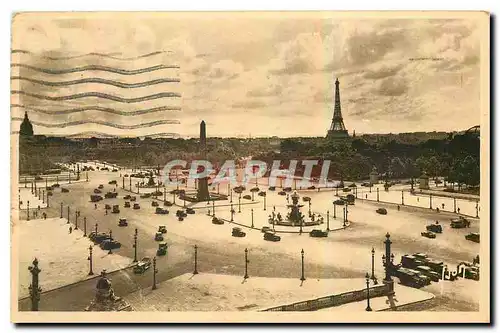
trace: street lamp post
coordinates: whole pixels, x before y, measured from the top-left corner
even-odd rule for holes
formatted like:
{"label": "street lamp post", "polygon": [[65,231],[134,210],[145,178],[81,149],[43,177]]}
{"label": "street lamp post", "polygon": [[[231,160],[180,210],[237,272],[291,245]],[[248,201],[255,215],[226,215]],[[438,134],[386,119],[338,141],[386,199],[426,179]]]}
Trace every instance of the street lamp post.
{"label": "street lamp post", "polygon": [[60,205],[60,218],[63,218],[63,202],[61,202]]}
{"label": "street lamp post", "polygon": [[432,194],[430,194],[429,197],[429,209],[432,209]]}
{"label": "street lamp post", "polygon": [[343,224],[344,228],[346,224],[345,221],[345,207],[343,207]]}
{"label": "street lamp post", "polygon": [[[113,240],[112,235],[112,230],[109,231],[109,236],[111,242]],[[112,250],[111,243],[108,244],[110,244],[109,247],[110,245],[109,249],[108,254],[112,254]]]}
{"label": "street lamp post", "polygon": [[301,276],[300,280],[303,281],[305,281],[304,268],[304,251],[302,248],[301,253]]}
{"label": "street lamp post", "polygon": [[401,203],[404,207],[404,192],[402,189],[401,194]]}
{"label": "street lamp post", "polygon": [[86,231],[87,225],[86,217],[84,217],[84,237],[88,236],[87,235]]}
{"label": "street lamp post", "polygon": [[197,269],[197,252],[198,248],[196,244],[194,246],[194,269],[193,274],[197,274],[199,273]]}
{"label": "street lamp post", "polygon": [[215,217],[215,200],[212,200],[212,209],[213,217]]}
{"label": "street lamp post", "polygon": [[38,266],[38,260],[35,258],[33,262],[33,266],[29,266],[28,269],[32,275],[32,281],[29,287],[29,291],[31,302],[31,311],[38,311],[39,309],[40,294],[42,290],[39,286],[39,274],[41,271]]}
{"label": "street lamp post", "polygon": [[375,251],[373,247],[372,246],[371,255],[371,279],[375,281],[374,267],[374,263]]}
{"label": "street lamp post", "polygon": [[241,213],[241,193],[239,194],[238,203],[238,209],[239,207],[238,213]]}
{"label": "street lamp post", "polygon": [[334,203],[333,207],[334,205],[334,216],[333,216],[335,220],[336,218],[336,204]]}
{"label": "street lamp post", "polygon": [[248,273],[248,262],[249,264],[248,255],[248,250],[249,249],[245,248],[245,272],[244,279],[248,279],[249,278]]}
{"label": "street lamp post", "polygon": [[91,245],[89,245],[89,258],[88,256],[89,264],[89,271],[88,275],[91,276],[89,275],[94,275],[93,270],[93,260],[92,251],[93,249]]}
{"label": "street lamp post", "polygon": [[456,198],[453,198],[454,204],[454,213],[458,212],[456,210]]}
{"label": "street lamp post", "polygon": [[137,262],[138,261],[137,258],[137,242],[138,234],[138,230],[139,229],[135,228],[134,237],[134,242],[133,246],[134,250],[134,258],[133,262]]}
{"label": "street lamp post", "polygon": [[372,311],[372,310],[370,306],[370,288],[369,284],[370,278],[368,273],[366,273],[365,278],[366,278],[367,296],[367,304],[366,311]]}
{"label": "street lamp post", "polygon": [[231,213],[231,222],[235,221],[234,220],[234,215],[233,217],[234,213],[233,205],[231,203],[230,207]]}
{"label": "street lamp post", "polygon": [[152,288],[153,290],[157,289],[156,282],[156,275],[158,272],[157,268],[156,267],[156,255],[153,259],[153,284]]}
{"label": "street lamp post", "polygon": [[476,218],[480,216],[478,214],[479,212],[479,204],[477,200],[476,202],[476,208],[475,206],[476,210]]}
{"label": "street lamp post", "polygon": [[379,202],[379,189],[377,186],[377,202]]}
{"label": "street lamp post", "polygon": [[264,203],[264,211],[266,211],[266,200],[267,194],[265,191],[263,199]]}
{"label": "street lamp post", "polygon": [[308,213],[310,217],[311,215],[311,200],[309,200],[308,203]]}
{"label": "street lamp post", "polygon": [[75,211],[75,230],[78,230],[78,211]]}
{"label": "street lamp post", "polygon": [[45,190],[42,190],[42,204],[45,203]]}
{"label": "street lamp post", "polygon": [[329,231],[330,230],[329,227],[329,211],[327,211],[327,217],[326,215],[327,219],[327,229],[325,230]]}
{"label": "street lamp post", "polygon": [[254,211],[252,207],[251,212],[251,223],[253,226],[254,222]]}
{"label": "street lamp post", "polygon": [[132,183],[131,185],[132,181],[131,176],[129,176],[129,191],[132,192]]}
{"label": "street lamp post", "polygon": [[68,205],[67,210],[67,224],[71,223],[69,222],[70,216],[70,208]]}
{"label": "street lamp post", "polygon": [[95,235],[97,235],[98,231],[98,223],[96,223],[95,226]]}

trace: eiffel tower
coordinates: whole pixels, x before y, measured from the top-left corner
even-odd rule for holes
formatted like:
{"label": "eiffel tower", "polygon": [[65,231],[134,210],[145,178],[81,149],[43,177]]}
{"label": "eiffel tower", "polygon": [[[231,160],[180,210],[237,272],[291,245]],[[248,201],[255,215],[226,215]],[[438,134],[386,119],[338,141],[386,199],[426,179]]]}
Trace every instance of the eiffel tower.
{"label": "eiffel tower", "polygon": [[344,138],[348,138],[349,136],[348,132],[344,124],[341,112],[340,94],[339,89],[339,82],[337,77],[335,84],[335,97],[334,116],[333,114],[332,122],[327,134],[327,138],[331,139]]}

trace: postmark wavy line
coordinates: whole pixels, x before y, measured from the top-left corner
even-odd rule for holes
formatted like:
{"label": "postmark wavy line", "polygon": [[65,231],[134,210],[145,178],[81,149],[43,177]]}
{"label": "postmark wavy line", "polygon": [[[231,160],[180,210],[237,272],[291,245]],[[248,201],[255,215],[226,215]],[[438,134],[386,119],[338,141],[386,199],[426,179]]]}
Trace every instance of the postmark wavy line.
{"label": "postmark wavy line", "polygon": [[124,103],[136,103],[151,100],[163,98],[179,98],[182,96],[180,94],[171,92],[159,93],[151,95],[129,99],[107,94],[98,92],[89,92],[64,96],[48,96],[36,94],[29,93],[24,91],[14,90],[10,92],[13,94],[18,94],[40,99],[52,101],[62,101],[78,99],[90,97],[94,97],[111,100]]}
{"label": "postmark wavy line", "polygon": [[85,71],[101,71],[124,75],[134,75],[151,72],[164,69],[178,69],[181,67],[177,65],[157,65],[145,68],[129,70],[106,66],[98,65],[89,65],[80,67],[61,69],[44,68],[18,63],[13,63],[10,67],[17,67],[24,68],[35,71],[47,74],[53,75],[73,73]]}
{"label": "postmark wavy line", "polygon": [[59,57],[55,57],[40,55],[36,53],[26,50],[15,49],[10,52],[13,53],[19,53],[33,55],[46,59],[51,60],[67,60],[76,59],[89,56],[104,57],[116,60],[126,60],[124,61],[135,60],[145,58],[161,54],[168,53],[174,53],[171,51],[156,51],[141,55],[133,57],[116,57],[116,55],[120,55],[122,53],[102,53],[92,52],[84,54],[73,56]]}
{"label": "postmark wavy line", "polygon": [[[115,128],[120,129],[128,129],[128,130],[155,126],[169,124],[173,125],[176,124],[180,124],[180,120],[160,120],[144,123],[133,125],[127,125],[117,124],[112,122],[96,120],[84,120],[54,124],[41,122],[30,120],[33,125],[49,128],[63,128],[87,124],[93,124],[106,126]],[[24,119],[21,117],[11,117],[12,121],[21,121]]]}
{"label": "postmark wavy line", "polygon": [[133,88],[148,87],[146,86],[156,85],[164,83],[177,83],[181,80],[177,78],[171,78],[157,79],[143,82],[131,83],[126,83],[118,81],[110,80],[99,78],[87,78],[75,80],[65,81],[56,82],[52,81],[39,80],[21,76],[13,76],[10,80],[18,80],[27,81],[36,84],[55,87],[61,87],[80,84],[93,83],[104,84],[126,89]]}
{"label": "postmark wavy line", "polygon": [[164,106],[146,109],[135,110],[131,111],[122,111],[115,109],[106,107],[94,106],[85,106],[85,107],[51,111],[43,109],[38,108],[33,106],[28,106],[20,104],[12,104],[11,107],[22,108],[29,111],[41,113],[49,115],[62,115],[67,114],[78,113],[88,111],[97,111],[109,113],[118,115],[127,116],[132,116],[164,111],[181,111],[181,107]]}

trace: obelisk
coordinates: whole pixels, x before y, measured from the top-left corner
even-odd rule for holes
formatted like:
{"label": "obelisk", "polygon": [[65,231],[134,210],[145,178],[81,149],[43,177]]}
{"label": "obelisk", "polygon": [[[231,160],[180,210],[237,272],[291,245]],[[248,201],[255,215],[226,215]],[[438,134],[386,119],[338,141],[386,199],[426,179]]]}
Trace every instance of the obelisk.
{"label": "obelisk", "polygon": [[[210,196],[208,188],[208,177],[198,179],[198,186],[197,197],[198,201],[210,201]],[[204,121],[201,121],[200,126],[200,151],[204,160],[207,156],[206,137],[206,125]]]}

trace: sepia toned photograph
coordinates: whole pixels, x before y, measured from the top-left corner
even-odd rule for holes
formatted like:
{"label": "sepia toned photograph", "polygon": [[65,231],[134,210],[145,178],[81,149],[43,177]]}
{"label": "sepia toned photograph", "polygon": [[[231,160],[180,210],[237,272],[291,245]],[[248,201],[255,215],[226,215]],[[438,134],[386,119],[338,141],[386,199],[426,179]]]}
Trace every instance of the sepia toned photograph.
{"label": "sepia toned photograph", "polygon": [[11,130],[11,321],[18,323],[41,322],[133,323],[258,322],[358,323],[363,322],[490,323],[490,110],[490,18],[487,12],[289,12],[23,12],[12,14],[10,98]]}

